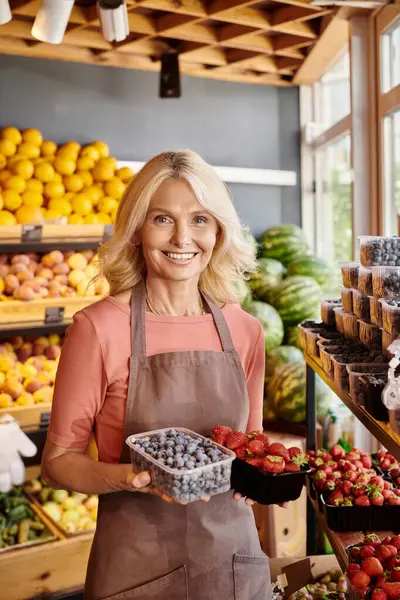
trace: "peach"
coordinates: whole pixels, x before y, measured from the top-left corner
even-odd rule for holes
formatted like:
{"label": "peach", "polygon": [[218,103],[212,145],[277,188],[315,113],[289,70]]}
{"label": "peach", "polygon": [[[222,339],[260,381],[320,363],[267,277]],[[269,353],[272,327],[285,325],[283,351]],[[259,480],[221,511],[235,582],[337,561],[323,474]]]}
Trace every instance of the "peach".
{"label": "peach", "polygon": [[61,353],[61,349],[59,345],[49,345],[45,353],[48,359],[53,360],[55,360]]}
{"label": "peach", "polygon": [[5,278],[9,273],[9,266],[7,265],[0,265],[0,277]]}
{"label": "peach", "polygon": [[53,269],[53,273],[57,275],[65,275],[69,273],[70,272],[70,268],[67,263],[63,262],[61,263],[56,265]]}
{"label": "peach", "polygon": [[10,257],[6,254],[2,254],[1,256],[0,254],[0,265],[6,265],[8,262],[8,258]]}
{"label": "peach", "polygon": [[12,355],[2,354],[0,357],[0,371],[7,372],[13,369],[14,366],[16,361],[15,360]]}
{"label": "peach", "polygon": [[22,394],[18,396],[16,400],[16,404],[20,406],[31,406],[35,404],[35,401],[33,395],[27,392],[23,392]]}
{"label": "peach", "polygon": [[82,270],[88,265],[88,261],[84,255],[82,253],[76,252],[66,261],[71,269],[78,269]]}
{"label": "peach", "polygon": [[55,276],[54,280],[58,282],[63,286],[67,285],[68,283],[68,276],[64,274],[60,274]]}
{"label": "peach", "polygon": [[4,344],[4,348],[5,348],[7,352],[11,353],[15,352],[14,351],[13,345],[9,342],[5,342]]}
{"label": "peach", "polygon": [[21,374],[23,378],[24,379],[29,380],[34,379],[38,372],[34,365],[28,364],[23,364],[20,369]]}
{"label": "peach", "polygon": [[45,287],[41,287],[39,294],[41,298],[45,298],[49,296],[49,290]]}
{"label": "peach", "polygon": [[16,275],[22,272],[28,272],[29,270],[27,265],[23,263],[14,263],[10,268],[9,272],[11,273],[9,274],[14,274]]}
{"label": "peach", "polygon": [[48,346],[43,344],[37,343],[35,343],[33,349],[33,355],[36,356],[43,356],[45,351],[47,347]]}
{"label": "peach", "polygon": [[6,376],[6,374],[2,371],[0,371],[0,389],[1,389],[5,382]]}
{"label": "peach", "polygon": [[86,281],[86,277],[84,271],[79,269],[75,269],[70,272],[68,276],[68,280],[71,286],[75,288],[76,288],[81,281]]}
{"label": "peach", "polygon": [[89,250],[89,249],[87,250],[83,250],[81,253],[87,260],[89,262],[92,260],[95,254],[93,250]]}
{"label": "peach", "polygon": [[78,284],[77,289],[77,295],[80,296],[94,296],[96,293],[95,285],[94,284],[90,284],[87,280],[83,280]]}
{"label": "peach", "polygon": [[28,256],[30,260],[35,262],[39,262],[40,258],[40,257],[37,253],[33,253],[33,252],[31,253],[27,253],[26,256]]}
{"label": "peach", "polygon": [[51,402],[53,395],[53,388],[47,385],[45,385],[40,389],[36,391],[33,395],[35,403],[44,403]]}
{"label": "peach", "polygon": [[93,264],[89,264],[84,270],[85,275],[89,280],[94,278],[98,274],[98,270]]}
{"label": "peach", "polygon": [[5,292],[8,294],[13,294],[13,292],[19,288],[20,284],[18,278],[14,275],[9,275],[8,274],[4,281],[5,285]]}
{"label": "peach", "polygon": [[12,407],[13,403],[13,399],[10,394],[4,393],[0,393],[0,408],[8,408]]}
{"label": "peach", "polygon": [[5,288],[5,284],[4,279],[0,277],[0,294],[3,294]]}
{"label": "peach", "polygon": [[17,254],[12,257],[11,262],[12,265],[19,264],[23,264],[27,266],[30,264],[31,260],[29,255],[27,254]]}
{"label": "peach", "polygon": [[32,274],[32,272],[30,271],[25,272],[19,272],[17,275],[18,280],[22,283],[29,281],[33,281],[35,277],[33,272]]}
{"label": "peach", "polygon": [[43,287],[47,287],[49,283],[49,281],[47,278],[40,276],[36,276],[35,279],[36,282],[40,284],[39,285]]}
{"label": "peach", "polygon": [[45,386],[50,384],[52,378],[50,373],[46,371],[39,371],[37,375],[37,378],[40,383]]}
{"label": "peach", "polygon": [[109,294],[110,289],[109,286],[108,282],[105,278],[101,278],[95,282],[95,291],[97,295],[105,296],[105,295]]}
{"label": "peach", "polygon": [[49,344],[52,345],[60,345],[61,343],[61,339],[60,335],[56,334],[50,334],[48,338]]}
{"label": "peach", "polygon": [[77,293],[76,294],[76,290],[71,287],[65,286],[62,291],[62,296],[65,297],[76,297]]}
{"label": "peach", "polygon": [[44,336],[39,336],[34,340],[34,344],[41,344],[47,347],[50,343],[48,337]]}
{"label": "peach", "polygon": [[24,284],[25,285],[29,287],[37,294],[40,292],[41,287],[39,283],[35,280],[31,280],[33,281],[25,281]]}
{"label": "peach", "polygon": [[38,269],[37,274],[36,272],[37,277],[45,278],[47,280],[52,280],[54,276],[53,271],[49,268],[45,268],[41,267],[43,268]]}
{"label": "peach", "polygon": [[32,365],[38,370],[36,371],[41,371],[43,368],[43,361],[47,359],[46,358],[45,356],[31,356],[26,362],[26,364]]}
{"label": "peach", "polygon": [[35,294],[33,290],[28,286],[24,284],[22,284],[18,289],[14,291],[13,295],[15,299],[23,301],[30,301],[34,299],[35,298]]}
{"label": "peach", "polygon": [[13,348],[17,350],[21,348],[24,343],[24,340],[22,336],[14,336],[14,337],[10,339],[10,343],[12,344]]}
{"label": "peach", "polygon": [[38,390],[42,387],[42,385],[39,380],[35,379],[27,379],[24,383],[24,387],[27,392],[31,394],[32,394]]}
{"label": "peach", "polygon": [[36,274],[37,271],[39,267],[38,263],[35,262],[31,262],[28,267],[28,270],[34,274]]}
{"label": "peach", "polygon": [[62,252],[58,250],[54,250],[47,254],[42,257],[42,261],[43,266],[48,267],[52,267],[61,263],[64,261],[64,256]]}
{"label": "peach", "polygon": [[25,342],[19,350],[17,354],[19,362],[25,363],[32,355],[33,347],[31,343],[29,342]]}
{"label": "peach", "polygon": [[22,383],[15,378],[7,378],[3,386],[3,392],[10,395],[15,401],[20,395],[24,393],[24,389]]}

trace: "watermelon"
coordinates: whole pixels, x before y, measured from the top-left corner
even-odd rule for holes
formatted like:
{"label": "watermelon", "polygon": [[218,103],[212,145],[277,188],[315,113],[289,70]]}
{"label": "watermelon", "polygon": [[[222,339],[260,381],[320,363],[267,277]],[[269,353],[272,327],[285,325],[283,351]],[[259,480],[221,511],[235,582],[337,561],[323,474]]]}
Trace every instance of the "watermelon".
{"label": "watermelon", "polygon": [[286,267],[298,257],[306,255],[309,249],[307,239],[305,234],[301,228],[295,225],[288,224],[273,227],[266,230],[259,238],[259,253],[260,257],[277,259]]}
{"label": "watermelon", "polygon": [[290,346],[294,346],[299,349],[303,349],[301,348],[300,339],[300,330],[298,326],[294,326],[292,327],[288,327],[286,330],[286,337],[285,335],[286,343]]}
{"label": "watermelon", "polygon": [[252,295],[250,290],[245,280],[241,279],[236,282],[235,286],[238,300],[243,307],[245,307],[252,299]]}
{"label": "watermelon", "polygon": [[299,349],[293,346],[284,345],[276,348],[267,354],[266,359],[266,364],[265,377],[266,383],[271,379],[277,369],[283,365],[295,361],[300,361],[304,359],[303,352]]}
{"label": "watermelon", "polygon": [[[278,368],[268,386],[268,396],[269,400],[273,405],[277,415],[285,420],[297,423],[301,423],[305,422],[306,416],[306,365],[304,360],[291,362]],[[326,384],[316,375],[316,389],[317,417],[322,421],[325,417],[332,401],[332,393]]]}
{"label": "watermelon", "polygon": [[277,287],[283,278],[286,270],[280,262],[274,259],[260,258],[258,261],[258,269],[257,273],[251,275],[248,284],[253,293],[254,298],[258,300],[268,302],[269,296],[272,290]]}
{"label": "watermelon", "polygon": [[299,257],[289,264],[287,271],[289,276],[298,275],[308,276],[314,279],[322,288],[326,288],[331,282],[333,274],[332,270],[326,261],[315,256],[303,256]]}
{"label": "watermelon", "polygon": [[259,320],[263,328],[264,331],[265,347],[267,353],[281,345],[284,335],[284,328],[282,320],[278,312],[271,305],[261,302],[255,301],[248,304],[244,309]]}
{"label": "watermelon", "polygon": [[304,320],[312,317],[317,314],[320,309],[320,304],[322,295],[321,288],[315,280],[309,277],[303,276],[292,276],[285,278],[272,294],[271,303],[278,311],[285,325],[289,326],[298,324]]}

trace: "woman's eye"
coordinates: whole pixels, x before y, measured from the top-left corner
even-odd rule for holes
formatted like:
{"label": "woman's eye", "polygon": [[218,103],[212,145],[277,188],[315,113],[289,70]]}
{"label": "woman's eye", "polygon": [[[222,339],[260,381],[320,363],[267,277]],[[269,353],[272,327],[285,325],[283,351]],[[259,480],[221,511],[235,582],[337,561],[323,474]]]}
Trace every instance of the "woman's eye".
{"label": "woman's eye", "polygon": [[196,217],[195,220],[196,224],[203,224],[207,223],[207,221],[206,217],[200,216]]}
{"label": "woman's eye", "polygon": [[158,216],[155,218],[155,222],[159,224],[166,224],[170,222],[169,218],[165,216]]}

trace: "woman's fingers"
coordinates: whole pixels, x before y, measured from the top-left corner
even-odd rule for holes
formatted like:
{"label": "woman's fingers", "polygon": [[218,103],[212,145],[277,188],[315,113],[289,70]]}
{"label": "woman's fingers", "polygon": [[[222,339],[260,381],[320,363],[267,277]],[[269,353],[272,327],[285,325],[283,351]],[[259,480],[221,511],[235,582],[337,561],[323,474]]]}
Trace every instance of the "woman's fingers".
{"label": "woman's fingers", "polygon": [[[238,501],[244,498],[241,493],[235,492],[233,496],[234,500]],[[245,498],[245,503],[250,506],[253,506],[257,502],[249,498]]]}
{"label": "woman's fingers", "polygon": [[237,492],[235,492],[233,496],[234,500],[238,501],[242,498],[242,494],[241,494]]}
{"label": "woman's fingers", "polygon": [[201,498],[201,501],[205,503],[208,503],[210,501],[210,497],[209,496],[205,496]]}

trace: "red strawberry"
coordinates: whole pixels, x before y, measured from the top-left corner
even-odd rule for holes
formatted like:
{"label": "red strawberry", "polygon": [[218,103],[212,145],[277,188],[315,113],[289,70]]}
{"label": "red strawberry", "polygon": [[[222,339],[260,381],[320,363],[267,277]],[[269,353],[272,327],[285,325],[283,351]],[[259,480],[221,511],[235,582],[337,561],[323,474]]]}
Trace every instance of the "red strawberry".
{"label": "red strawberry", "polygon": [[325,473],[327,475],[331,475],[333,471],[332,467],[331,467],[326,464],[324,464],[324,465],[320,467],[319,471],[321,471]]}
{"label": "red strawberry", "polygon": [[381,586],[383,590],[387,595],[387,597],[391,600],[399,600],[400,596],[400,583],[392,582],[386,582],[381,585]]}
{"label": "red strawberry", "polygon": [[259,441],[263,443],[264,444],[265,454],[266,454],[269,447],[270,443],[269,437],[264,433],[258,433],[254,438],[253,437],[254,441]]}
{"label": "red strawberry", "polygon": [[245,447],[243,446],[240,447],[235,449],[234,451],[236,455],[237,458],[243,460],[247,457],[247,451]]}
{"label": "red strawberry", "polygon": [[370,456],[362,456],[360,460],[364,468],[370,469],[372,465],[372,461]]}
{"label": "red strawberry", "polygon": [[389,569],[393,569],[396,567],[400,567],[400,558],[393,558],[389,561],[388,566]]}
{"label": "red strawberry", "polygon": [[285,462],[283,458],[279,456],[272,455],[272,456],[269,455],[263,459],[262,469],[266,472],[271,473],[280,473],[284,472],[285,466]]}
{"label": "red strawberry", "polygon": [[384,489],[390,490],[393,489],[393,485],[392,483],[388,481],[384,481]]}
{"label": "red strawberry", "polygon": [[343,482],[339,482],[339,486],[342,491],[345,494],[343,495],[349,496],[352,492],[353,484],[349,481],[341,481]]}
{"label": "red strawberry", "polygon": [[351,481],[353,484],[357,478],[357,476],[355,472],[350,470],[347,470],[343,475],[343,479],[346,480]]}
{"label": "red strawberry", "polygon": [[[214,441],[215,441],[215,438],[223,439],[225,443],[228,434],[232,432],[232,428],[228,427],[230,426],[217,425],[211,430],[211,434]],[[219,443],[221,442],[216,442]]]}
{"label": "red strawberry", "polygon": [[400,497],[399,497],[394,494],[392,494],[392,495],[388,497],[386,501],[389,506],[400,506]]}
{"label": "red strawberry", "polygon": [[400,582],[400,568],[398,567],[396,567],[392,570],[391,575],[391,581],[396,582]]}
{"label": "red strawberry", "polygon": [[328,477],[327,476],[325,472],[321,470],[317,470],[314,475],[314,481],[324,480]]}
{"label": "red strawberry", "polygon": [[341,479],[342,475],[343,474],[339,471],[333,471],[332,473],[332,477],[335,479]]}
{"label": "red strawberry", "polygon": [[375,491],[370,495],[371,504],[375,506],[382,506],[384,503],[384,496],[379,491]]}
{"label": "red strawberry", "polygon": [[391,464],[395,464],[397,462],[395,458],[392,454],[388,453],[387,453],[385,458],[389,460],[390,460]]}
{"label": "red strawberry", "polygon": [[353,546],[352,548],[351,546],[350,553],[351,557],[355,559],[359,558],[360,552],[361,551],[361,547],[359,546]]}
{"label": "red strawberry", "polygon": [[339,490],[335,490],[329,497],[328,500],[328,504],[330,505],[337,506],[341,505],[344,499],[343,493]]}
{"label": "red strawberry", "polygon": [[360,461],[362,460],[355,460],[354,463],[355,467],[356,465],[357,470],[361,471],[362,470],[364,469],[364,466],[362,462]]}
{"label": "red strawberry", "polygon": [[371,600],[387,600],[387,594],[380,588],[374,588],[376,589],[372,590],[371,597],[370,595]]}
{"label": "red strawberry", "polygon": [[371,577],[376,577],[382,574],[384,570],[382,565],[378,559],[374,557],[370,557],[363,560],[361,567],[362,571]]}
{"label": "red strawberry", "polygon": [[343,447],[339,445],[334,445],[330,450],[330,455],[337,460],[343,459],[346,453]]}
{"label": "red strawberry", "polygon": [[400,496],[400,489],[398,488],[397,488],[393,490],[393,492],[396,496]]}
{"label": "red strawberry", "polygon": [[336,488],[334,481],[330,480],[319,480],[314,483],[316,490],[320,492],[325,492],[332,491]]}
{"label": "red strawberry", "polygon": [[389,546],[383,544],[377,548],[375,553],[375,557],[379,559],[381,563],[384,563],[393,557],[392,552]]}
{"label": "red strawberry", "polygon": [[353,502],[354,498],[350,496],[351,497],[346,497],[341,505],[341,506],[345,507],[346,506],[353,506],[354,504]]}
{"label": "red strawberry", "polygon": [[383,491],[382,489],[382,494],[384,497],[386,501],[390,496],[394,495],[393,494],[393,491],[391,490],[384,489]]}
{"label": "red strawberry", "polygon": [[371,557],[375,555],[375,548],[372,546],[364,546],[360,549],[359,556],[360,558],[365,559]]}
{"label": "red strawberry", "polygon": [[367,495],[361,495],[363,496],[356,497],[354,501],[354,505],[362,507],[360,506],[366,507],[370,506],[370,501]]}
{"label": "red strawberry", "polygon": [[347,568],[346,571],[346,573],[349,579],[351,579],[361,568],[359,564],[355,563],[350,563]]}
{"label": "red strawberry", "polygon": [[395,547],[399,550],[400,550],[400,535],[397,535],[393,537],[392,536],[390,544]]}
{"label": "red strawberry", "polygon": [[285,464],[285,472],[291,472],[291,473],[300,471],[300,466],[297,464],[293,462],[290,462]]}
{"label": "red strawberry", "polygon": [[233,431],[228,434],[226,440],[226,445],[228,449],[234,450],[242,446],[247,446],[248,440],[247,436],[243,433],[238,431]]}
{"label": "red strawberry", "polygon": [[246,459],[246,463],[247,463],[257,468],[262,468],[263,463],[263,459],[261,458],[255,457],[251,457]]}
{"label": "red strawberry", "polygon": [[381,541],[380,537],[376,534],[375,533],[371,533],[364,536],[364,545],[371,545],[375,547],[377,547],[381,545]]}
{"label": "red strawberry", "polygon": [[390,469],[391,462],[388,458],[384,458],[380,463],[380,466],[383,471],[388,471],[389,467]]}
{"label": "red strawberry", "polygon": [[387,581],[387,572],[384,572],[382,575],[378,576],[378,577],[375,582],[376,587],[380,587],[381,585]]}
{"label": "red strawberry", "polygon": [[251,440],[248,444],[247,448],[250,454],[257,456],[263,456],[265,453],[265,446],[263,442],[258,440]]}
{"label": "red strawberry", "polygon": [[380,476],[375,476],[370,478],[369,484],[372,485],[379,487],[380,489],[384,489],[385,480]]}
{"label": "red strawberry", "polygon": [[384,538],[381,543],[384,545],[390,545],[391,543],[391,538],[392,537],[388,536]]}
{"label": "red strawberry", "polygon": [[390,469],[389,470],[391,476],[395,478],[399,476],[400,474],[400,467],[397,465],[391,465]]}
{"label": "red strawberry", "polygon": [[289,447],[288,450],[290,458],[292,459],[296,456],[303,453],[301,449],[297,447]]}
{"label": "red strawberry", "polygon": [[278,442],[273,442],[269,447],[268,452],[269,456],[275,456],[282,457],[286,463],[290,461],[290,456],[288,451],[284,445]]}
{"label": "red strawberry", "polygon": [[355,483],[358,484],[364,484],[364,485],[368,484],[371,478],[370,477],[368,474],[362,473],[364,474],[359,474],[357,478]]}
{"label": "red strawberry", "polygon": [[392,557],[396,557],[398,552],[396,547],[390,544],[387,544],[386,546],[391,552]]}
{"label": "red strawberry", "polygon": [[345,455],[345,460],[347,460],[351,462],[353,462],[360,459],[360,455],[359,453],[350,451],[350,452]]}
{"label": "red strawberry", "polygon": [[346,461],[344,459],[340,459],[337,463],[337,468],[340,470],[345,470],[346,468]]}
{"label": "red strawberry", "polygon": [[388,451],[383,450],[379,450],[381,451],[378,451],[377,456],[378,460],[380,460],[386,456],[387,452]]}
{"label": "red strawberry", "polygon": [[356,497],[364,496],[365,495],[367,490],[366,485],[361,484],[357,484],[353,486],[352,490],[352,494]]}
{"label": "red strawberry", "polygon": [[358,589],[365,590],[367,589],[371,581],[371,580],[370,576],[363,571],[360,570],[354,574],[350,581],[351,581],[352,585]]}

